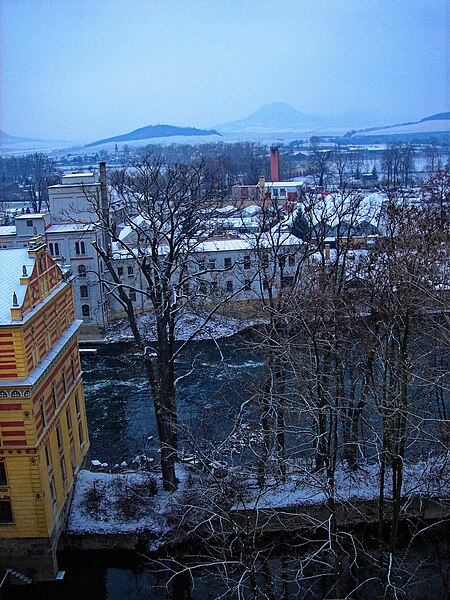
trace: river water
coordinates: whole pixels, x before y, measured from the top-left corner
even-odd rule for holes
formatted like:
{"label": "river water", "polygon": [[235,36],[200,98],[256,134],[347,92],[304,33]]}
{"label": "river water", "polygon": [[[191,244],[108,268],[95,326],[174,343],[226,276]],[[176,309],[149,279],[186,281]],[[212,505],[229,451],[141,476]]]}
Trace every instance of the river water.
{"label": "river water", "polygon": [[[128,343],[99,348],[98,355],[83,355],[82,362],[86,407],[91,445],[91,457],[111,465],[132,459],[145,450],[156,458],[157,434],[151,395],[142,362],[133,346]],[[249,398],[259,383],[263,370],[261,354],[251,346],[248,336],[237,335],[217,341],[201,341],[192,343],[176,362],[176,376],[183,376],[177,387],[181,439],[196,436],[211,440],[220,439],[230,430],[241,403]]]}

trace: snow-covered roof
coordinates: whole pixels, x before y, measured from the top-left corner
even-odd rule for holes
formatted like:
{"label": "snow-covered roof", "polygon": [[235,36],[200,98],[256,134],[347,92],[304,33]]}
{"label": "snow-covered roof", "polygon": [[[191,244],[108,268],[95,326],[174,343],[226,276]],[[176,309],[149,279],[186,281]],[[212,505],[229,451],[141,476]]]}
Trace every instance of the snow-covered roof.
{"label": "snow-covered roof", "polygon": [[273,182],[267,181],[266,180],[265,185],[266,188],[271,187],[280,187],[289,188],[287,187],[296,188],[301,187],[302,183],[301,181],[284,181]]}
{"label": "snow-covered roof", "polygon": [[253,236],[243,236],[235,238],[220,238],[207,240],[199,244],[196,248],[196,252],[202,253],[215,252],[240,251],[245,250],[254,250],[257,246],[269,248],[276,246],[297,246],[302,243],[298,238],[288,233],[281,233],[261,235],[258,240]]}
{"label": "snow-covered roof", "polygon": [[4,236],[15,235],[16,233],[16,229],[15,225],[11,225],[7,226],[0,226],[0,236]]}
{"label": "snow-covered roof", "polygon": [[137,230],[139,231],[141,225],[145,220],[142,215],[138,215],[133,218],[133,225],[129,224],[125,226],[122,230],[119,235],[119,240],[123,241],[125,242],[129,236]]}
{"label": "snow-covered roof", "polygon": [[28,253],[28,248],[4,248],[0,250],[0,280],[1,284],[0,305],[0,325],[11,324],[11,315],[10,310],[13,304],[13,293],[15,292],[17,297],[18,305],[22,306],[28,286],[19,282],[22,275],[23,264],[26,266],[28,274],[31,275],[35,262],[35,257],[30,257]]}
{"label": "snow-covered roof", "polygon": [[256,214],[261,213],[261,206],[254,204],[252,204],[242,209],[241,210],[240,212],[246,216],[253,216]]}
{"label": "snow-covered roof", "polygon": [[15,216],[16,221],[17,220],[27,220],[35,218],[42,218],[44,217],[46,213],[26,213]]}
{"label": "snow-covered roof", "polygon": [[46,229],[45,234],[55,234],[73,232],[83,232],[94,231],[96,227],[92,224],[76,223],[64,223],[60,224],[56,224],[52,225]]}

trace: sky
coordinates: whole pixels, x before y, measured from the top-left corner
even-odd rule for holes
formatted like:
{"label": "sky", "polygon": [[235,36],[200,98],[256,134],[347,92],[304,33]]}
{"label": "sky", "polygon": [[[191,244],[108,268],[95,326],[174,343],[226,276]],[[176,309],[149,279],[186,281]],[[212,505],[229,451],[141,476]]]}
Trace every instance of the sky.
{"label": "sky", "polygon": [[418,119],[450,109],[449,47],[450,33],[450,0],[18,0],[1,0],[0,43],[0,82],[1,86],[0,129],[15,136],[86,142],[123,133],[151,124],[209,127],[245,117],[266,103],[286,102],[301,112],[325,115],[352,114],[380,120],[380,125]]}

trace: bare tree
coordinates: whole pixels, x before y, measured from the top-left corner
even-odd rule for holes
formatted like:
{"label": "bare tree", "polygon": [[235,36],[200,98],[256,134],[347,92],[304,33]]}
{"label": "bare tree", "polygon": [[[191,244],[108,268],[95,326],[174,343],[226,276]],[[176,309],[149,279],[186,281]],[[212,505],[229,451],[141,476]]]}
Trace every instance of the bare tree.
{"label": "bare tree", "polygon": [[329,151],[324,149],[321,147],[320,138],[313,136],[310,140],[310,158],[309,156],[310,167],[313,173],[318,176],[318,184],[321,188],[324,184],[324,178],[329,169]]}
{"label": "bare tree", "polygon": [[339,181],[339,186],[342,190],[347,179],[346,176],[346,171],[350,162],[350,158],[347,149],[343,149],[338,143],[334,147],[332,154],[334,165],[338,173]]}
{"label": "bare tree", "polygon": [[[123,308],[128,318],[135,341],[142,354],[152,393],[161,450],[161,468],[165,488],[173,491],[176,487],[175,462],[177,458],[177,415],[175,361],[190,340],[194,338],[198,329],[180,346],[175,345],[175,328],[178,320],[188,306],[188,297],[192,303],[206,300],[200,282],[203,275],[210,271],[195,259],[195,250],[214,233],[212,223],[215,207],[216,191],[202,164],[190,166],[168,165],[162,160],[144,157],[130,168],[114,175],[113,184],[121,206],[125,206],[124,222],[128,232],[126,236],[109,220],[107,211],[99,214],[106,241],[105,247],[95,247],[107,270],[102,282],[108,292]],[[146,337],[139,329],[135,308],[130,292],[143,297],[156,322],[156,357],[146,341]],[[124,282],[119,273],[120,257],[127,260],[139,274],[143,284],[138,286]],[[204,326],[220,306],[218,302],[209,307],[203,321]]]}
{"label": "bare tree", "polygon": [[385,173],[387,186],[393,188],[401,186],[399,185],[408,186],[411,182],[411,176],[414,169],[414,161],[415,149],[413,145],[409,143],[395,142],[391,142],[387,147],[383,154],[382,163],[382,167]]}

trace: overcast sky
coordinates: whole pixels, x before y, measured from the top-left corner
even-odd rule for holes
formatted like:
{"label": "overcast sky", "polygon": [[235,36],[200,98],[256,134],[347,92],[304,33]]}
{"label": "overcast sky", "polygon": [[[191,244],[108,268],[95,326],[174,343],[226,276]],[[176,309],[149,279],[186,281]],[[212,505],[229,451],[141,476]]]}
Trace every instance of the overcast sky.
{"label": "overcast sky", "polygon": [[284,101],[300,111],[315,114],[363,113],[380,118],[381,124],[422,117],[450,109],[449,50],[450,0],[34,0],[1,0],[1,129],[11,135],[75,141],[88,141],[126,132],[145,125],[161,123],[206,127],[245,117],[265,103]]}

